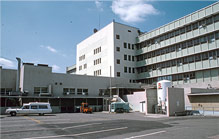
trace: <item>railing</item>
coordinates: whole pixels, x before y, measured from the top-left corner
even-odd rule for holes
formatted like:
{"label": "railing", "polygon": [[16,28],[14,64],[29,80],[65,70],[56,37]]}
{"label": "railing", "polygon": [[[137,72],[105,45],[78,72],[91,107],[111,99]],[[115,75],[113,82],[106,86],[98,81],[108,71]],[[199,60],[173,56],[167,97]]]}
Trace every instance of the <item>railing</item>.
{"label": "railing", "polygon": [[203,115],[206,116],[214,115],[215,116],[219,116],[219,107],[198,107],[186,106],[185,109],[187,110],[191,110],[195,112],[197,114]]}

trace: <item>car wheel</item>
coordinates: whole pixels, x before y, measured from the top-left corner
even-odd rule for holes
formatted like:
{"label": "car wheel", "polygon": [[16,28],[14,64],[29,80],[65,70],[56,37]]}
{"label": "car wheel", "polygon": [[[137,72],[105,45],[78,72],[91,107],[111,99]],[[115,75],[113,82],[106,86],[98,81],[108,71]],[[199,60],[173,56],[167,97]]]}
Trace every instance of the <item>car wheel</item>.
{"label": "car wheel", "polygon": [[10,112],[11,116],[16,116],[16,112],[11,112],[11,114]]}

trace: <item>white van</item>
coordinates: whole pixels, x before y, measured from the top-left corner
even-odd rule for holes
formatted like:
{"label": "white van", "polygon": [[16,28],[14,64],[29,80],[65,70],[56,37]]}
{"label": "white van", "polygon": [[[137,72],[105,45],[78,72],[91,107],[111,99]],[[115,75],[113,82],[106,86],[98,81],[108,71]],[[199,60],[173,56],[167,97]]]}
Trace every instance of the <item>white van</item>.
{"label": "white van", "polygon": [[16,116],[16,114],[36,114],[43,115],[47,113],[52,113],[52,109],[51,108],[50,103],[35,102],[32,102],[25,104],[25,102],[21,108],[15,109],[10,108],[6,109],[6,113],[10,114],[12,116]]}

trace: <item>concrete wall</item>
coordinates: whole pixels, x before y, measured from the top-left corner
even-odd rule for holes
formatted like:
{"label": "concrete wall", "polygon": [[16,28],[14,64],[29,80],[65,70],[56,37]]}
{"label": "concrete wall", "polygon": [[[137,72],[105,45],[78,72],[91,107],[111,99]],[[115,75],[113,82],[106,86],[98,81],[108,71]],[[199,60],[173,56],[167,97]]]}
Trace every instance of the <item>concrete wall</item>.
{"label": "concrete wall", "polygon": [[154,113],[154,105],[158,104],[157,103],[157,89],[146,89],[146,115],[150,113]]}
{"label": "concrete wall", "polygon": [[[74,88],[75,90],[75,94],[71,94],[67,96],[65,95],[67,97],[97,97],[99,96],[99,89],[108,89],[110,86],[110,78],[108,77],[100,77],[90,76],[80,75],[68,74],[52,73],[52,69],[50,67],[46,67],[30,65],[23,65],[21,70],[23,74],[22,73],[21,87],[22,91],[26,91],[25,90],[29,92],[29,95],[34,95],[34,87],[48,87],[50,84],[52,87],[52,95],[55,96],[59,97],[63,97],[63,88]],[[139,88],[139,84],[130,84],[128,79],[120,78],[112,78],[112,87],[118,86],[123,87],[131,86],[135,88]],[[77,95],[77,90],[78,88],[83,89],[88,89],[88,95],[86,96],[81,95]]]}
{"label": "concrete wall", "polygon": [[126,95],[122,96],[125,98],[123,99],[130,103],[131,107],[133,110],[134,111],[140,111],[140,105],[141,103],[139,102],[146,101],[146,95],[145,91],[140,91],[142,92],[134,92],[134,93],[130,95]]}
{"label": "concrete wall", "polygon": [[13,90],[11,91],[16,91],[16,82],[17,74],[17,70],[9,69],[2,69],[2,67],[0,67],[0,82],[1,80],[0,84],[0,88],[10,88]]}
{"label": "concrete wall", "polygon": [[167,115],[170,116],[174,116],[174,112],[183,112],[185,109],[184,92],[184,89],[180,88],[167,88]]}
{"label": "concrete wall", "polygon": [[196,83],[184,84],[174,85],[175,88],[184,88],[184,93],[185,97],[184,95],[185,101],[185,105],[186,107],[191,106],[192,106],[188,97],[188,94],[192,93],[192,92],[191,88],[195,88],[204,89],[209,88],[211,86],[213,88],[219,88],[219,81],[214,81],[210,82]]}

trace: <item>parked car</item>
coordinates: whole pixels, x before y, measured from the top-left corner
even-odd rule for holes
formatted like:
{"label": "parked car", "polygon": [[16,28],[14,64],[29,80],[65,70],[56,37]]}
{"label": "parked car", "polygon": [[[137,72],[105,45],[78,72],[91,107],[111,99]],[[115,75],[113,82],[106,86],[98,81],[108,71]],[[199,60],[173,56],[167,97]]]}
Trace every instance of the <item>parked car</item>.
{"label": "parked car", "polygon": [[36,114],[43,115],[47,113],[52,113],[52,110],[50,104],[51,103],[32,102],[26,104],[25,105],[25,102],[21,108],[10,108],[6,109],[6,113],[10,114],[12,116],[16,116],[18,114]]}

